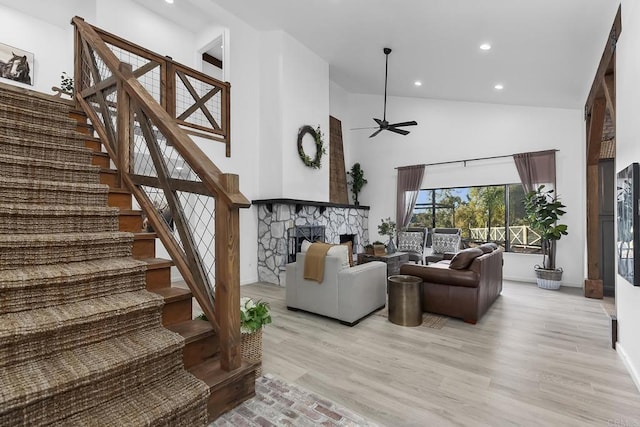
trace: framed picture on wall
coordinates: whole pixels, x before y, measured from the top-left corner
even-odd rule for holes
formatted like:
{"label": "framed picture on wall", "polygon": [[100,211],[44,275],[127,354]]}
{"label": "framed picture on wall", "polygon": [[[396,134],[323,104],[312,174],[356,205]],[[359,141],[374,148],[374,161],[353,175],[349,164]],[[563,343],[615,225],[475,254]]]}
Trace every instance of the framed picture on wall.
{"label": "framed picture on wall", "polygon": [[[616,239],[618,263],[618,274],[635,286],[640,286],[640,253],[636,258],[635,253],[635,248],[640,248],[640,223],[639,219],[640,183],[640,167],[639,163],[633,163],[626,168],[617,173],[616,193],[617,215],[617,239]],[[639,274],[635,274],[636,270]]]}
{"label": "framed picture on wall", "polygon": [[30,85],[33,85],[33,79],[32,74],[34,67],[34,54],[2,43],[0,43],[0,77],[11,80]]}

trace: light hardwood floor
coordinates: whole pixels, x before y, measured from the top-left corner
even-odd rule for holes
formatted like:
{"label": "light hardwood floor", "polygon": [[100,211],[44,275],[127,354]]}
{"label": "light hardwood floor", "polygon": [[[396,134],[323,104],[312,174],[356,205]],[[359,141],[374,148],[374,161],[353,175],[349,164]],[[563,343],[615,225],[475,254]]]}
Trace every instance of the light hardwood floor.
{"label": "light hardwood floor", "polygon": [[580,289],[542,290],[531,284],[505,282],[503,293],[476,326],[450,318],[442,329],[396,326],[381,316],[373,315],[351,328],[319,316],[286,310],[285,289],[270,284],[254,284],[241,287],[242,295],[270,302],[274,323],[265,328],[263,334],[263,371],[331,399],[383,426],[621,426],[640,427],[640,395],[619,357],[610,345],[609,319],[600,301],[583,298]]}

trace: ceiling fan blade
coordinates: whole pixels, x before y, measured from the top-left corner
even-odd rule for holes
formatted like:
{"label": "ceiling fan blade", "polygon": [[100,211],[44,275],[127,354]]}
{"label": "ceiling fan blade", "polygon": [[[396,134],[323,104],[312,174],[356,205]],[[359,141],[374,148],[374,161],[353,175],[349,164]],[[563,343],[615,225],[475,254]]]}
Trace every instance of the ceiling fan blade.
{"label": "ceiling fan blade", "polygon": [[371,135],[370,136],[369,138],[372,138],[379,134],[383,129],[379,129],[376,131]]}
{"label": "ceiling fan blade", "polygon": [[410,133],[411,132],[402,129],[398,129],[393,127],[389,127],[387,130],[403,135],[406,135]]}
{"label": "ceiling fan blade", "polygon": [[409,126],[413,126],[417,125],[417,122],[415,121],[409,121],[405,122],[402,122],[388,125],[391,127],[398,127]]}
{"label": "ceiling fan blade", "polygon": [[373,119],[378,125],[382,126],[383,124],[383,120],[377,119],[378,118],[373,118]]}

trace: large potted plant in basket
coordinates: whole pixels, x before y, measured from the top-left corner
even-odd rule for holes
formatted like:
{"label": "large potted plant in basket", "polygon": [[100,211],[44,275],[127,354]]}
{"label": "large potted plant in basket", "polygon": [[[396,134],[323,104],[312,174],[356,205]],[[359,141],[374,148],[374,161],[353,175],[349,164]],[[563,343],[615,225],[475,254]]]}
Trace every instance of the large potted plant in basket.
{"label": "large potted plant in basket", "polygon": [[[241,339],[241,354],[242,358],[252,363],[258,363],[259,365],[256,371],[256,378],[262,375],[262,327],[267,324],[271,324],[272,320],[268,303],[260,301],[255,302],[250,298],[244,297],[240,299],[240,317]],[[201,314],[196,318],[202,320],[208,320],[205,314]]]}
{"label": "large potted plant in basket", "polygon": [[268,303],[260,301],[254,302],[251,298],[243,297],[240,302],[241,310],[241,350],[242,358],[250,362],[256,362],[260,365],[256,371],[256,378],[262,375],[262,327],[272,322]]}
{"label": "large potted plant in basket", "polygon": [[563,235],[567,235],[567,225],[563,224],[557,224],[558,219],[567,212],[564,211],[565,206],[554,196],[554,190],[545,190],[545,186],[541,185],[535,190],[531,191],[525,195],[525,210],[529,224],[533,230],[540,234],[543,259],[543,266],[536,265],[535,269],[538,286],[545,289],[559,289],[562,278],[562,268],[556,268],[556,243]]}

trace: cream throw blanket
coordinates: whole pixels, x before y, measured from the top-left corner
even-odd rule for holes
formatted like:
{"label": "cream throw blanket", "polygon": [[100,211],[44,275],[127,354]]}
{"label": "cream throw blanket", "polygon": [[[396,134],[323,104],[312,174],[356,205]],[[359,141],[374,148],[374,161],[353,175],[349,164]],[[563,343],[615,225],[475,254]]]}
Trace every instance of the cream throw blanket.
{"label": "cream throw blanket", "polygon": [[304,272],[304,279],[316,281],[322,283],[324,275],[325,259],[328,251],[333,245],[321,242],[317,242],[311,244],[305,255]]}

